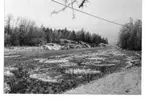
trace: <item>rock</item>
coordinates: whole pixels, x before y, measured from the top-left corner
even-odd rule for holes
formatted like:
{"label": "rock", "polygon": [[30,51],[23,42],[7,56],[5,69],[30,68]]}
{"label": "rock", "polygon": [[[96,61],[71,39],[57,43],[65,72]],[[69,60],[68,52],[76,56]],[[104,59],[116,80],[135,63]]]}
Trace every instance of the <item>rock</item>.
{"label": "rock", "polygon": [[65,39],[60,39],[60,43],[62,46],[61,50],[62,48],[62,50],[75,49],[88,48],[92,47],[88,44],[84,42],[80,41],[76,42],[78,41],[69,40]]}
{"label": "rock", "polygon": [[78,42],[72,40],[64,39],[60,39],[60,41],[61,45],[70,44],[78,44]]}
{"label": "rock", "polygon": [[78,42],[82,45],[83,45],[84,48],[91,48],[91,46],[87,43],[80,41]]}

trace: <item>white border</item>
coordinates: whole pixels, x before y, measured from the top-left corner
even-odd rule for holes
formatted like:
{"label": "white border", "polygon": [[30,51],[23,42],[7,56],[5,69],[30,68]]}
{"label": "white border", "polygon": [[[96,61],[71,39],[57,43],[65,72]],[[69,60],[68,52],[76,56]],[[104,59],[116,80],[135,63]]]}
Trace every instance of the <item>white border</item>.
{"label": "white border", "polygon": [[[143,98],[145,99],[144,94],[145,96],[144,89],[145,88],[144,83],[145,83],[143,75],[144,77],[145,73],[144,75],[145,71],[144,68],[145,60],[144,61],[145,52],[144,54],[145,46],[143,43],[142,50],[143,53],[141,54],[143,55],[142,60],[142,64],[143,62],[142,67],[142,95],[136,95],[138,96],[132,95],[49,95],[51,94],[47,95],[40,95],[36,94],[38,95],[32,94],[34,95],[28,95],[24,94],[20,95],[14,94],[16,95],[8,94],[3,94],[3,71],[4,61],[3,57],[4,53],[4,46],[3,48],[4,42],[4,0],[0,0],[0,15],[1,13],[0,18],[0,44],[1,42],[0,47],[1,47],[0,50],[0,56],[1,54],[0,61],[1,65],[0,66],[0,71],[1,69],[0,74],[1,72],[0,76],[1,82],[0,80],[0,85],[1,99],[10,99],[14,98],[14,99],[18,98],[18,99],[22,98],[25,99],[27,98],[40,99],[44,98],[49,99],[47,98],[52,99],[52,98],[59,99],[61,98],[72,99],[78,98],[83,99],[91,99],[95,98],[102,99],[102,98],[107,99],[123,99],[125,98],[130,99],[128,98],[132,99],[136,99],[139,98],[137,99]],[[142,20],[143,24],[143,30],[142,35],[143,37],[142,42],[144,43],[145,41],[145,33],[144,35],[145,31],[144,27],[145,25],[145,19],[144,21],[145,15],[145,11],[144,13],[145,5],[145,1],[143,0],[142,0],[143,4],[142,6],[143,8],[142,12],[143,12]]]}
{"label": "white border", "polygon": [[145,33],[144,35],[145,31],[145,1],[143,0],[142,1],[142,85],[141,83],[142,87],[142,95],[144,98],[145,99],[145,95],[144,97],[145,93],[145,90],[144,92],[145,85],[144,87],[145,83],[144,85],[145,81],[144,77],[145,75],[145,71],[144,73],[145,69],[145,66],[144,68],[145,62],[145,51],[144,53],[145,49],[145,43],[144,45],[145,41],[144,37],[145,39]]}
{"label": "white border", "polygon": [[3,47],[4,43],[4,1],[2,0],[0,0],[0,57],[1,55],[0,60],[0,74],[1,72],[0,77],[1,81],[0,82],[0,90],[1,88],[0,92],[3,93],[3,69],[4,63],[3,65],[4,61],[3,56],[4,55],[4,51]]}

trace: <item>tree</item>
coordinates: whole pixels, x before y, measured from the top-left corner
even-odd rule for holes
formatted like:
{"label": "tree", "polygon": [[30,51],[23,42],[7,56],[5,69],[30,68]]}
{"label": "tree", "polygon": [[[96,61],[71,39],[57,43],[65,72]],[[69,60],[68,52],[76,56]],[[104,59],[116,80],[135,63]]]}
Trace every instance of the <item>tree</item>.
{"label": "tree", "polygon": [[[106,42],[107,40],[96,34],[91,35],[91,33],[87,32],[83,29],[82,29],[78,31],[77,32],[73,30],[74,31],[69,31],[67,28],[63,29],[54,29],[54,30],[50,28],[42,26],[41,27],[37,27],[34,22],[26,19],[20,18],[16,19],[16,21],[14,20],[12,21],[16,22],[15,25],[9,24],[11,23],[10,20],[12,18],[8,18],[9,21],[6,20],[7,24],[5,26],[5,46],[9,45],[16,46],[36,46],[41,45],[52,42],[55,43],[60,43],[60,39],[62,38],[64,39],[68,39],[76,41],[83,41],[87,43],[94,44],[99,44],[101,42]],[[10,31],[9,32],[9,33],[6,32]]]}
{"label": "tree", "polygon": [[91,43],[91,35],[88,31],[85,36],[85,42]]}
{"label": "tree", "polygon": [[71,40],[76,40],[76,35],[74,30],[70,33],[69,38]]}
{"label": "tree", "polygon": [[81,41],[85,41],[85,31],[82,29],[75,34],[77,35],[76,38],[79,42],[79,39]]}
{"label": "tree", "polygon": [[4,44],[5,46],[10,45],[11,45],[11,43],[10,39],[11,41],[10,36],[8,33],[5,33],[4,36],[5,40],[4,38]]}
{"label": "tree", "polygon": [[10,35],[12,31],[11,30],[12,26],[11,25],[13,17],[11,14],[8,14],[6,18],[5,19],[5,34],[6,32],[9,36]]}
{"label": "tree", "polygon": [[[69,7],[71,7],[72,8],[73,18],[75,18],[74,10],[74,6],[77,5],[79,9],[80,8],[83,8],[85,3],[90,2],[87,0],[63,0],[64,4],[64,7],[61,9],[57,11],[54,10],[52,13],[52,14],[56,14],[67,9]],[[60,3],[54,0],[51,1],[55,2]]]}
{"label": "tree", "polygon": [[134,24],[133,21],[129,21],[131,22],[125,24],[121,29],[120,32],[118,44],[119,46],[120,47],[124,49],[135,50],[141,50],[142,35],[142,24],[141,20],[137,20]]}

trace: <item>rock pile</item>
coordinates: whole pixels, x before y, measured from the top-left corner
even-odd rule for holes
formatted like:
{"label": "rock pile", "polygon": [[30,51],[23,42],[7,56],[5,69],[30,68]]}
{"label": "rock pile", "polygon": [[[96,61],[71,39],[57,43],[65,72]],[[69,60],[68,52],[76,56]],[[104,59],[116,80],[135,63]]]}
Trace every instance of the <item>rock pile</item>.
{"label": "rock pile", "polygon": [[61,39],[60,42],[60,43],[62,46],[62,50],[75,49],[88,48],[92,47],[88,44],[84,42],[80,41],[77,42],[75,41],[65,39]]}
{"label": "rock pile", "polygon": [[65,39],[60,39],[60,44],[53,43],[49,43],[45,45],[42,45],[41,48],[47,50],[63,50],[76,49],[86,48],[90,48],[92,47],[88,44],[84,42],[80,41],[76,41]]}
{"label": "rock pile", "polygon": [[43,49],[48,50],[60,50],[61,49],[61,45],[54,43],[49,43],[47,44],[42,46]]}

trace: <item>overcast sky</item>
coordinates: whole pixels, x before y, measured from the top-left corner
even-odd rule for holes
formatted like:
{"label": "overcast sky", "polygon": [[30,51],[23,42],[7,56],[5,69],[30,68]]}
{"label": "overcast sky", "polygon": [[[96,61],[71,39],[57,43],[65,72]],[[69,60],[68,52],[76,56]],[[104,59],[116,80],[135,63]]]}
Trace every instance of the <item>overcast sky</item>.
{"label": "overcast sky", "polygon": [[[68,9],[67,10],[57,14],[55,14],[51,16],[51,12],[54,10],[58,10],[62,8],[62,6],[54,3],[50,0],[5,0],[5,14],[11,14],[15,17],[22,17],[35,21],[37,25],[41,25],[42,24],[49,27],[59,29],[67,28],[72,30],[79,30],[83,28],[84,28],[84,30],[99,34],[104,37],[107,37],[109,40],[109,42],[116,42],[118,35],[119,30],[121,27],[114,24],[103,21],[84,14],[79,12],[75,12],[77,18],[73,19],[72,18],[72,10]],[[79,9],[81,10],[106,19],[114,21],[118,23],[123,24],[129,21],[129,19],[131,16],[134,20],[143,18],[142,17],[142,0],[89,0],[90,2],[86,4],[87,7],[82,8],[84,9]],[[56,0],[59,1],[63,1],[61,0]]]}

